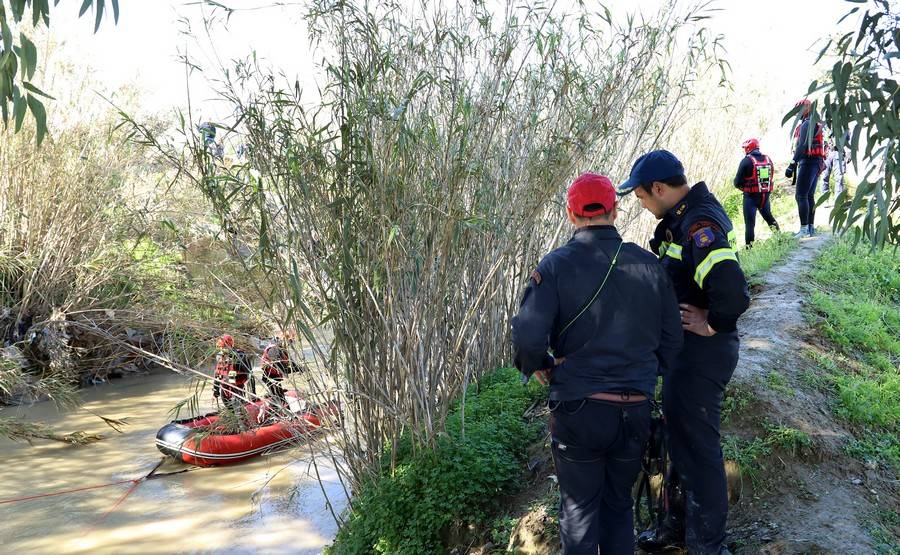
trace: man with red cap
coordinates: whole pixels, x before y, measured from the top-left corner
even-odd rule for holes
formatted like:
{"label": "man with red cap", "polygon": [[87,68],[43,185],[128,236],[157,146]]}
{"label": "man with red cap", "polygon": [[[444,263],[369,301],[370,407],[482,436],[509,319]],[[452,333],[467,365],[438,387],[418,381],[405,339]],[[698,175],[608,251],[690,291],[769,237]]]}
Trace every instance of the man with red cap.
{"label": "man with red cap", "polygon": [[777,222],[771,212],[770,197],[774,187],[774,165],[769,157],[761,153],[758,138],[749,138],[741,145],[746,155],[740,162],[737,173],[734,179],[734,186],[740,189],[743,193],[743,214],[745,226],[745,245],[750,246],[755,238],[755,231],[756,213],[759,212],[772,230],[776,232],[780,230]]}
{"label": "man with red cap", "polygon": [[526,378],[533,374],[542,384],[550,383],[551,445],[561,495],[560,532],[564,554],[632,555],[634,539],[631,490],[640,469],[640,459],[650,432],[650,400],[660,371],[671,366],[682,345],[681,319],[673,286],[656,256],[632,243],[625,243],[613,225],[616,218],[616,193],[609,179],[591,172],[578,177],[568,189],[567,215],[575,230],[568,242],[546,255],[532,273],[512,328],[516,365]]}

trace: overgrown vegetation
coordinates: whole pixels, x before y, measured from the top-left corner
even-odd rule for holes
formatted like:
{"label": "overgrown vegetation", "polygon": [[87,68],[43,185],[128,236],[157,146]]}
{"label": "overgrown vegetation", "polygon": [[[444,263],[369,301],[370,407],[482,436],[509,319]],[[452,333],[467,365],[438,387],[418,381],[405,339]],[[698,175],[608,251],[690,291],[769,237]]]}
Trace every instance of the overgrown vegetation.
{"label": "overgrown vegetation", "polygon": [[[126,141],[115,112],[108,110],[83,122],[75,108],[84,98],[73,91],[72,105],[58,104],[58,129],[37,151],[27,134],[15,134],[11,128],[0,133],[0,376],[0,402],[26,402],[50,397],[61,409],[77,407],[79,386],[117,375],[145,371],[159,364],[182,368],[199,363],[212,352],[212,339],[224,326],[247,330],[253,326],[229,306],[222,291],[194,277],[184,263],[184,248],[160,226],[158,208],[167,204],[153,201],[155,175],[147,174],[148,162],[143,149]],[[0,419],[0,435],[16,438],[55,438],[63,436],[12,420]],[[175,196],[171,188],[162,195]]]}
{"label": "overgrown vegetation", "polygon": [[526,447],[537,438],[541,425],[525,422],[523,414],[546,394],[534,380],[522,387],[518,371],[506,368],[485,375],[480,382],[469,386],[464,407],[459,399],[447,418],[446,435],[440,436],[433,450],[415,450],[409,437],[404,437],[396,455],[385,453],[383,459],[383,473],[377,478],[364,484],[355,494],[355,502],[349,519],[342,528],[329,554],[353,553],[420,554],[444,552],[445,536],[452,527],[463,527],[469,523],[483,524],[498,496],[509,489],[520,475]]}
{"label": "overgrown vegetation", "polygon": [[818,368],[808,374],[808,381],[825,388],[833,394],[836,413],[859,427],[858,440],[847,447],[851,452],[869,458],[877,458],[896,470],[900,468],[900,344],[900,253],[894,249],[872,252],[853,248],[849,240],[836,240],[824,249],[814,263],[809,275],[812,284],[809,289],[811,316],[822,337],[839,353],[837,357],[813,352],[809,356]]}
{"label": "overgrown vegetation", "polygon": [[[848,146],[851,164],[863,175],[855,191],[846,190],[836,198],[830,218],[835,229],[844,232],[849,230],[856,241],[862,238],[878,247],[897,245],[900,240],[900,222],[897,217],[900,212],[900,143],[896,140],[900,133],[900,87],[897,80],[897,59],[900,55],[900,14],[896,3],[891,0],[850,0],[855,5],[840,21],[861,12],[859,28],[828,39],[821,51],[817,62],[827,55],[835,59],[830,74],[822,83],[815,81],[810,84],[808,92],[815,96],[814,104],[822,107],[824,119],[832,129],[840,149]],[[798,112],[796,108],[784,117],[785,123]],[[849,142],[844,140],[845,133],[849,133]]]}

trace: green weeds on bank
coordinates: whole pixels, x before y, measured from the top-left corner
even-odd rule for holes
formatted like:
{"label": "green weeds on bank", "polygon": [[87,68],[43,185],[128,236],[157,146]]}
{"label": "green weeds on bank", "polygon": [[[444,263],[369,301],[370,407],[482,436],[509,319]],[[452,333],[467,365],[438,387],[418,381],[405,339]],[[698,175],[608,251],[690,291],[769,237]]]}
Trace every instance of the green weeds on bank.
{"label": "green weeds on bank", "polygon": [[546,392],[535,380],[522,387],[517,370],[507,368],[492,372],[468,388],[465,407],[465,432],[463,436],[463,415],[460,402],[447,418],[447,434],[440,437],[434,449],[414,453],[406,446],[400,449],[397,464],[392,472],[388,466],[380,477],[366,484],[357,492],[353,511],[328,553],[335,554],[363,553],[420,554],[443,552],[446,534],[453,528],[472,523],[483,523],[487,518],[497,497],[512,488],[520,474],[526,447],[538,437],[540,426],[523,420],[523,413]]}
{"label": "green weeds on bank", "polygon": [[849,241],[836,240],[821,252],[809,273],[809,314],[822,338],[832,345],[836,353],[807,352],[807,357],[815,366],[815,370],[807,370],[802,377],[803,381],[832,393],[835,413],[858,427],[857,439],[847,446],[848,452],[865,459],[880,461],[896,470],[900,468],[900,343],[900,254],[895,248],[872,252],[861,246],[854,249]]}

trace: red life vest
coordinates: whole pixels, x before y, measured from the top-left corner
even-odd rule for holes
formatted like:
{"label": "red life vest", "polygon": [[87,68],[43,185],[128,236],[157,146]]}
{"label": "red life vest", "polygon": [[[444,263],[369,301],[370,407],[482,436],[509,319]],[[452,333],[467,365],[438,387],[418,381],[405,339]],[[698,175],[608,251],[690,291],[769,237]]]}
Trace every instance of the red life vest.
{"label": "red life vest", "polygon": [[214,375],[215,380],[220,386],[221,394],[224,399],[230,399],[234,394],[238,394],[243,391],[245,385],[249,378],[249,371],[246,364],[242,359],[243,352],[237,349],[231,350],[223,350],[217,354]]}
{"label": "red life vest", "polygon": [[[824,126],[820,121],[815,124],[814,136],[811,143],[808,143],[808,137],[803,137],[802,154],[806,157],[825,157],[825,149],[823,132]],[[794,137],[795,145],[801,140],[799,135],[802,123],[794,129]]]}
{"label": "red life vest", "polygon": [[282,379],[287,372],[285,371],[290,363],[288,355],[285,349],[275,344],[271,344],[266,347],[263,352],[261,358],[261,364],[264,375],[270,378],[277,379]]}
{"label": "red life vest", "polygon": [[763,160],[757,160],[753,155],[747,155],[753,165],[753,170],[751,175],[744,178],[744,182],[741,188],[742,191],[748,193],[771,192],[774,187],[774,166],[769,157],[763,154]]}

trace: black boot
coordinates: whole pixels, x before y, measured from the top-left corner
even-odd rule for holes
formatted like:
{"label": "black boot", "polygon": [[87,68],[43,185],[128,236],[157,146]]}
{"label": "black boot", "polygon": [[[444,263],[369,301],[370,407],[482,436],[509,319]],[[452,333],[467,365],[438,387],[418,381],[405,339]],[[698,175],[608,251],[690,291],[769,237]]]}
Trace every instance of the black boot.
{"label": "black boot", "polygon": [[667,517],[658,527],[643,532],[638,536],[637,543],[637,547],[648,553],[663,553],[674,550],[683,549],[685,544],[685,534],[683,523],[671,517]]}

